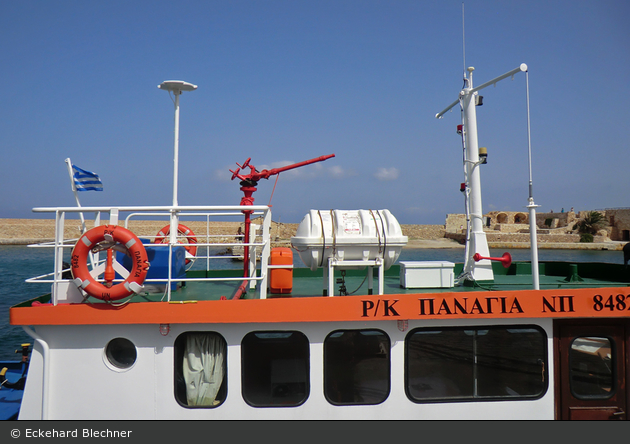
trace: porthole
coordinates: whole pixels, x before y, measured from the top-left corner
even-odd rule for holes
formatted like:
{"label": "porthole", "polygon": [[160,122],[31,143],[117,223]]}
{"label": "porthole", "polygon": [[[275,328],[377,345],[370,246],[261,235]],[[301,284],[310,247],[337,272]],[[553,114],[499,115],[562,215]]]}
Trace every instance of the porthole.
{"label": "porthole", "polygon": [[105,349],[105,355],[109,364],[115,369],[125,370],[131,368],[136,361],[137,355],[136,347],[130,340],[123,338],[115,338],[108,343]]}

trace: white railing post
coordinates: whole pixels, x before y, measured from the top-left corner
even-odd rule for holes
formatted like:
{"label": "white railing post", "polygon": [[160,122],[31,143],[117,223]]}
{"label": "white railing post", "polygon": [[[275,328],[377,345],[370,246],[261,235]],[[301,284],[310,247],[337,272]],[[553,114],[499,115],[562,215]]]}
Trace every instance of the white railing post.
{"label": "white railing post", "polygon": [[54,266],[53,283],[51,291],[52,295],[52,304],[56,306],[58,301],[59,283],[62,275],[61,271],[63,267],[63,250],[65,213],[61,211],[56,211],[54,252],[55,256],[54,261]]}
{"label": "white railing post", "polygon": [[261,255],[261,267],[260,296],[261,299],[266,299],[267,294],[269,267],[269,260],[271,248],[271,239],[270,235],[271,221],[271,212],[268,208],[264,214],[262,230],[263,230],[262,234],[263,244]]}

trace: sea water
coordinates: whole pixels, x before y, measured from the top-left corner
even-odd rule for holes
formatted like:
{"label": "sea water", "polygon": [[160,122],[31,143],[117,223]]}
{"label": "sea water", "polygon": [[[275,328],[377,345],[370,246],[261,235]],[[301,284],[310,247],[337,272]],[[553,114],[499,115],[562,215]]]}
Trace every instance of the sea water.
{"label": "sea water", "polygon": [[[9,321],[9,308],[19,303],[50,292],[51,283],[25,283],[26,279],[50,273],[53,268],[53,250],[49,248],[38,248],[22,246],[0,246],[0,360],[20,360],[20,354],[14,351],[19,350],[22,343],[34,343],[20,326],[10,326]],[[540,261],[604,262],[609,263],[623,263],[623,253],[619,251],[585,250],[549,250],[541,249],[538,255]],[[398,261],[439,261],[464,262],[464,248],[426,249],[403,248]],[[232,260],[227,257],[221,257],[221,250],[211,249],[209,253],[217,258],[210,260],[210,268],[215,269],[237,269],[242,267],[242,262]],[[531,261],[530,251],[523,249],[509,250],[514,261]],[[294,267],[305,267],[296,252],[294,253]],[[206,261],[201,259],[194,262],[194,268],[205,268]],[[500,257],[506,250],[490,250],[491,257]],[[69,259],[70,251],[68,251],[66,261]]]}
{"label": "sea water", "polygon": [[54,262],[52,249],[36,248],[31,248],[24,246],[0,246],[0,360],[21,360],[21,355],[16,350],[21,350],[21,343],[33,343],[32,339],[24,331],[21,326],[10,326],[9,321],[9,308],[14,305],[40,295],[50,293],[50,284],[35,284],[25,283],[26,279],[44,274],[52,271]]}

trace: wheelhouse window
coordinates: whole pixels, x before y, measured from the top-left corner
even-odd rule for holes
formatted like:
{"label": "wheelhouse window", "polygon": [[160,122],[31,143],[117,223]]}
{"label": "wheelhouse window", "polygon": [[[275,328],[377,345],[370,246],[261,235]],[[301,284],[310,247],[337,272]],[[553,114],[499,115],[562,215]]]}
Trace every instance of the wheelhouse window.
{"label": "wheelhouse window", "polygon": [[295,331],[260,331],[249,333],[243,338],[241,346],[242,378],[242,396],[249,405],[256,407],[288,407],[300,405],[305,402],[308,397],[310,388],[309,377],[310,364],[309,359],[309,341],[303,333]]}
{"label": "wheelhouse window", "polygon": [[227,345],[225,340],[220,334],[213,332],[189,332],[181,334],[176,340],[174,348],[175,352],[175,398],[183,406],[200,408],[210,408],[219,406],[225,401],[227,394]]}
{"label": "wheelhouse window", "polygon": [[601,337],[577,337],[572,341],[569,353],[571,393],[578,399],[608,399],[614,394],[616,376],[613,371],[614,367],[613,356],[613,343],[609,338]]}
{"label": "wheelhouse window", "polygon": [[406,338],[405,387],[408,397],[415,402],[431,402],[465,400],[497,400],[531,398],[541,397],[547,389],[547,337],[543,330],[535,326],[502,326],[500,327],[466,328],[436,328],[412,330]]}
{"label": "wheelhouse window", "polygon": [[332,405],[343,405],[378,404],[386,400],[390,391],[390,339],[383,331],[371,329],[364,330],[341,330],[335,331],[328,335],[324,343],[324,385],[325,397]]}

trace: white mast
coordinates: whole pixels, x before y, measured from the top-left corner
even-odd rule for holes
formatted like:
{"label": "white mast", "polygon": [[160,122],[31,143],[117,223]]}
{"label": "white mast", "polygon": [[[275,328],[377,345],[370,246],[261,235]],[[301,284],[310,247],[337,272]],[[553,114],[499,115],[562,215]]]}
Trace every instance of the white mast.
{"label": "white mast", "polygon": [[466,143],[465,169],[468,181],[467,186],[470,191],[468,200],[470,219],[470,230],[468,254],[465,260],[463,273],[469,273],[477,281],[494,279],[491,260],[482,260],[476,263],[471,256],[477,253],[484,257],[490,256],[485,232],[483,230],[483,216],[481,196],[480,161],[477,131],[476,108],[478,97],[478,92],[472,92],[472,80],[474,68],[469,66],[467,85],[460,94],[463,111],[463,132]]}
{"label": "white mast", "polygon": [[485,159],[480,160],[477,133],[476,108],[478,91],[490,85],[494,85],[499,81],[512,76],[519,72],[527,72],[527,64],[521,64],[519,67],[477,87],[473,87],[472,79],[473,67],[468,67],[468,78],[464,77],[465,84],[459,95],[459,99],[437,114],[435,118],[441,118],[448,111],[459,103],[462,110],[464,144],[465,148],[465,173],[468,199],[467,206],[471,219],[467,235],[467,246],[463,274],[465,278],[481,281],[494,279],[491,261],[486,259],[477,262],[472,258],[476,253],[484,257],[489,257],[489,250],[485,233],[483,229],[483,215],[481,199],[481,184],[479,167]]}

